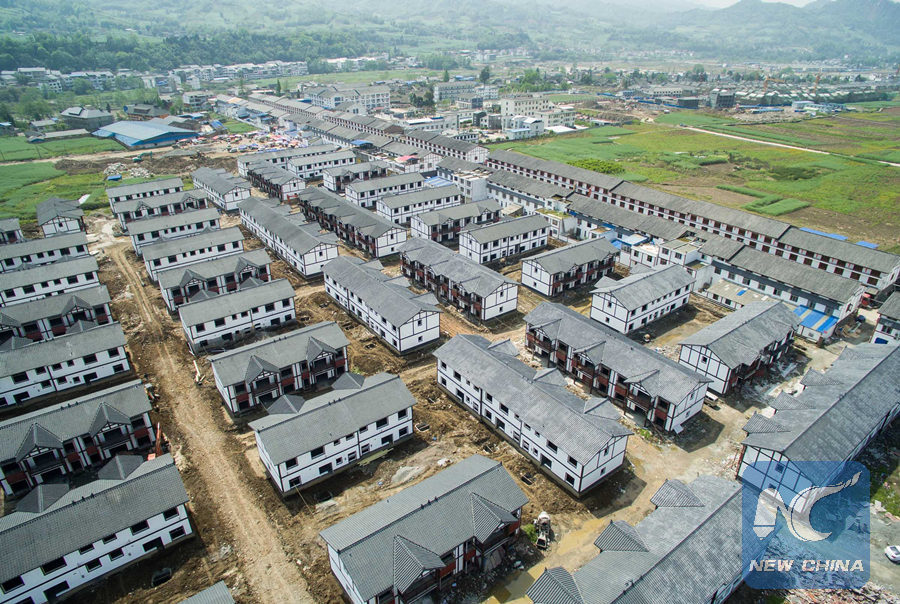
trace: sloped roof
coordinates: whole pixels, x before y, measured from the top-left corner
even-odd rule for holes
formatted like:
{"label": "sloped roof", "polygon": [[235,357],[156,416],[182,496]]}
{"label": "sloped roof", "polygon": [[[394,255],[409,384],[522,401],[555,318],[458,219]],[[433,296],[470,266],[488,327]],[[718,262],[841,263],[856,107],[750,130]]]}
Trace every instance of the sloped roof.
{"label": "sloped roof", "polygon": [[163,239],[142,247],[142,256],[145,261],[150,261],[172,255],[184,254],[192,251],[245,240],[238,226],[222,229],[212,229],[208,228],[188,236],[169,240]]}
{"label": "sloped roof", "polygon": [[900,320],[900,292],[894,292],[882,305],[877,311],[880,316],[895,320]]}
{"label": "sloped roof", "polygon": [[[0,351],[0,375],[6,376],[33,369],[80,358],[93,353],[104,352],[108,349],[125,346],[126,339],[119,323],[111,323],[99,326],[88,323],[81,323],[72,327],[69,332],[61,336]],[[81,324],[82,330],[76,326]]]}
{"label": "sloped roof", "polygon": [[321,226],[316,222],[306,222],[302,213],[288,214],[289,206],[279,204],[276,200],[269,200],[252,197],[238,204],[238,208],[253,219],[270,233],[280,239],[282,243],[300,255],[305,254],[319,245],[337,245],[338,238],[335,234],[328,232],[322,232]]}
{"label": "sloped roof", "polygon": [[198,209],[171,215],[149,217],[128,223],[126,230],[128,236],[135,236],[139,234],[165,230],[214,220],[218,223],[219,213],[217,209],[213,208],[206,208],[204,209]]}
{"label": "sloped roof", "polygon": [[817,234],[792,226],[777,240],[781,243],[846,262],[873,269],[889,274],[900,262],[900,256],[894,254]]}
{"label": "sloped roof", "polygon": [[692,231],[689,227],[660,217],[637,213],[608,203],[575,194],[570,196],[568,210],[623,229],[648,235],[654,238],[668,240],[679,239]]}
{"label": "sloped roof", "polygon": [[541,159],[516,152],[499,149],[493,149],[489,155],[489,159],[509,163],[523,168],[543,171],[590,184],[602,190],[610,190],[624,181],[618,178],[590,170],[580,168],[557,162]]}
{"label": "sloped roof", "polygon": [[250,278],[238,290],[189,303],[179,307],[179,317],[184,325],[191,326],[240,313],[258,307],[288,299],[293,300],[295,292],[293,287],[287,279],[278,279],[266,282],[259,282]]}
{"label": "sloped roof", "polygon": [[377,238],[391,231],[404,229],[398,225],[374,212],[368,210],[348,201],[344,198],[323,188],[308,188],[300,193],[300,198],[306,201],[311,208],[317,208],[327,215],[336,217],[340,222],[356,229],[361,233],[373,238]]}
{"label": "sloped roof", "polygon": [[455,185],[449,185],[437,187],[428,187],[414,191],[404,193],[384,195],[381,199],[381,203],[390,208],[398,208],[419,203],[424,203],[461,195],[459,188]]}
{"label": "sloped roof", "polygon": [[234,600],[227,586],[223,581],[219,581],[210,587],[182,601],[180,604],[234,604]]}
{"label": "sloped roof", "polygon": [[461,230],[460,235],[467,233],[478,243],[486,243],[501,239],[524,234],[536,230],[549,228],[549,222],[539,214],[534,214],[481,225],[469,225]]}
{"label": "sloped roof", "polygon": [[409,259],[420,263],[428,267],[437,275],[443,276],[455,283],[461,285],[464,290],[485,298],[505,284],[519,285],[514,281],[501,274],[463,256],[430,239],[418,238],[410,238],[400,247],[400,253]]}
{"label": "sloped roof", "polygon": [[82,275],[90,272],[95,274],[98,270],[97,261],[90,255],[70,259],[37,266],[30,266],[17,270],[0,273],[0,290],[12,289],[38,283],[65,279],[70,276]]}
{"label": "sloped roof", "polygon": [[173,177],[145,182],[114,187],[105,189],[108,197],[120,197],[130,195],[136,195],[161,190],[173,188],[183,188],[183,180],[179,177]]}
{"label": "sloped roof", "polygon": [[157,280],[161,289],[167,289],[184,286],[190,281],[195,279],[202,280],[212,279],[219,276],[237,273],[249,266],[261,267],[270,264],[272,260],[264,248],[253,250],[210,259],[205,261],[161,271],[157,273]]}
{"label": "sloped roof", "polygon": [[620,251],[605,239],[599,238],[578,243],[570,244],[528,258],[523,262],[530,263],[535,263],[547,272],[551,274],[566,272],[578,266],[582,266],[591,262],[602,262],[611,256],[617,255]]}
{"label": "sloped roof", "polygon": [[433,226],[456,220],[476,217],[488,212],[499,212],[500,208],[499,203],[493,200],[483,200],[485,201],[471,202],[418,214],[412,220],[420,220],[427,226]]}
{"label": "sloped roof", "polygon": [[74,308],[93,308],[110,302],[110,297],[106,285],[97,286],[78,290],[70,294],[62,294],[11,305],[0,308],[0,326],[21,326],[36,320],[57,317],[69,312]]}
{"label": "sloped roof", "polygon": [[620,280],[615,280],[605,276],[597,283],[593,293],[609,294],[628,310],[635,310],[669,293],[692,285],[696,278],[679,265],[670,265],[659,269],[633,274]]}
{"label": "sloped roof", "polygon": [[527,502],[527,498],[500,463],[478,455],[474,455],[345,519],[321,532],[321,537],[335,550],[362,598],[367,600],[392,587],[394,579],[393,539],[400,536],[414,543],[425,543],[429,551],[442,555],[459,545],[475,537],[475,520],[472,508],[472,495],[477,495],[509,513],[516,511]]}
{"label": "sloped roof", "polygon": [[43,225],[58,218],[67,218],[76,219],[81,218],[85,215],[83,211],[79,206],[78,201],[62,199],[57,197],[52,197],[36,205],[36,215],[38,225]]}
{"label": "sloped roof", "polygon": [[139,198],[115,202],[113,208],[113,213],[117,215],[128,212],[134,212],[141,208],[145,208],[152,209],[164,207],[171,204],[177,204],[182,203],[190,199],[206,199],[206,194],[201,190],[193,189],[191,190],[152,196],[152,197]]}
{"label": "sloped roof", "polygon": [[573,194],[572,190],[517,174],[503,170],[496,170],[488,179],[489,186],[491,185],[514,190],[535,198],[540,199],[565,198]]}
{"label": "sloped roof", "polygon": [[423,183],[425,179],[420,173],[416,172],[405,173],[363,180],[355,180],[347,184],[347,188],[352,190],[358,193],[381,190],[405,184],[410,184]]}

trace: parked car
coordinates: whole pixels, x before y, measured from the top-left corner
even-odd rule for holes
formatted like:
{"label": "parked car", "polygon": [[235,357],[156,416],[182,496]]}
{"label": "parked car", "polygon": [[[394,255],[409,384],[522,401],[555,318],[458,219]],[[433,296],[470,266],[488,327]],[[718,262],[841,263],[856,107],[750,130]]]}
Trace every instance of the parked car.
{"label": "parked car", "polygon": [[900,564],[900,545],[892,545],[886,547],[884,551],[887,558],[893,562]]}

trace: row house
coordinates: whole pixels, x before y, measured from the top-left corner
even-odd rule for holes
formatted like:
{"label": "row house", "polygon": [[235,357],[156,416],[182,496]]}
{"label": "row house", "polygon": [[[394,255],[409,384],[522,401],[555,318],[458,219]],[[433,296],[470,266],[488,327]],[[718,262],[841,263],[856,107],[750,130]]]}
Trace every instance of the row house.
{"label": "row house", "polygon": [[324,271],[326,293],[351,315],[367,327],[395,351],[404,354],[440,338],[440,311],[435,298],[431,293],[418,295],[408,289],[409,282],[403,277],[392,278],[382,272],[382,265],[377,260],[366,262],[356,257],[341,256],[326,265]]}
{"label": "row house", "polygon": [[437,133],[418,130],[406,131],[403,141],[408,145],[444,156],[479,164],[484,163],[488,157],[488,148],[469,142],[463,141]]}
{"label": "row house", "polygon": [[658,244],[689,236],[693,231],[684,225],[666,220],[659,217],[640,214],[576,194],[569,196],[568,212],[576,218],[575,230],[580,239],[594,239],[603,238],[613,242],[618,242],[626,250],[645,243]]}
{"label": "row house", "polygon": [[267,163],[251,164],[248,169],[248,177],[251,183],[270,197],[284,201],[288,201],[297,197],[298,193],[305,188],[305,180],[286,169]]}
{"label": "row house", "polygon": [[375,209],[377,201],[384,196],[411,192],[421,190],[425,185],[425,179],[420,173],[407,173],[366,180],[358,180],[345,185],[345,195],[348,200],[362,208]]}
{"label": "row house", "polygon": [[877,311],[878,317],[872,338],[872,343],[879,344],[895,344],[900,343],[900,293],[895,292],[887,299]]}
{"label": "row house", "polygon": [[0,245],[2,245],[21,242],[26,240],[22,232],[19,220],[18,218],[4,218],[0,220]]}
{"label": "row house", "polygon": [[0,247],[0,272],[13,271],[89,255],[88,243],[86,236],[82,231],[68,234],[63,234],[52,237],[47,237],[7,244]]}
{"label": "row house", "polygon": [[749,289],[777,298],[794,307],[801,321],[798,333],[805,338],[817,342],[830,338],[839,324],[853,315],[861,302],[865,289],[859,282],[816,268],[765,253],[732,241],[711,241],[701,249],[713,268],[712,278],[714,283],[722,279],[745,286]]}
{"label": "row house", "polygon": [[337,125],[355,129],[367,134],[388,136],[402,134],[403,130],[402,126],[394,122],[372,116],[364,115],[358,115],[346,112],[328,114],[325,119]]}
{"label": "row house", "polygon": [[496,170],[487,178],[487,192],[490,197],[498,201],[502,207],[520,206],[526,214],[532,214],[544,211],[565,212],[568,205],[568,197],[576,195],[569,189],[531,179],[524,176],[503,170]]}
{"label": "row house", "polygon": [[142,256],[148,275],[152,281],[156,281],[158,272],[186,266],[224,256],[242,253],[244,237],[239,227],[230,227],[223,229],[206,229],[195,234],[180,238],[160,241],[144,247]]}
{"label": "row house", "polygon": [[708,202],[688,199],[590,171],[505,150],[494,150],[486,161],[487,165],[572,189],[589,198],[642,214],[659,217],[686,226],[696,233],[702,231],[741,242],[760,251],[852,279],[876,291],[881,291],[895,282],[900,276],[900,256],[795,227],[780,221]]}
{"label": "row house", "polygon": [[110,210],[114,209],[116,203],[136,199],[140,199],[175,193],[179,192],[184,190],[184,183],[180,177],[172,177],[174,178],[159,179],[141,183],[125,185],[106,189],[106,193],[110,204]]}
{"label": "row house", "polygon": [[648,242],[633,246],[627,249],[620,255],[619,263],[628,267],[638,266],[653,269],[657,269],[671,265],[677,265],[682,267],[694,277],[693,291],[702,290],[711,284],[713,273],[713,268],[709,263],[704,261],[705,256],[702,249],[709,239],[717,236],[711,235],[703,235],[706,240],[695,237],[684,237],[657,244]]}
{"label": "row house", "polygon": [[597,392],[617,404],[644,416],[647,422],[658,429],[680,433],[689,419],[701,411],[710,379],[702,376],[563,305],[544,302],[526,316],[526,347],[550,367],[555,367],[572,377],[590,392]]}
{"label": "row house", "polygon": [[307,400],[297,395],[285,395],[268,407],[266,416],[248,424],[254,433],[259,456],[268,476],[282,497],[328,479],[413,436],[412,408],[417,402],[398,375],[381,373],[368,377],[346,372],[334,382],[332,391]]}
{"label": "row house", "polygon": [[689,483],[667,479],[650,499],[655,509],[635,526],[623,520],[610,521],[594,542],[596,556],[572,573],[562,567],[546,568],[525,595],[533,604],[623,604],[627,602],[703,602],[711,604],[723,604],[742,582],[747,569],[742,558],[742,491],[739,483],[711,475],[700,475]]}
{"label": "row house", "polygon": [[470,225],[480,225],[497,222],[500,218],[500,207],[498,203],[492,200],[470,202],[459,205],[415,215],[410,219],[410,232],[412,237],[430,239],[434,241],[451,243],[456,240],[460,231]]}
{"label": "row house", "polygon": [[352,150],[342,150],[310,156],[296,157],[292,158],[285,167],[289,171],[295,174],[306,181],[315,180],[322,177],[323,171],[338,167],[349,166],[357,163],[357,156]]}
{"label": "row house", "polygon": [[781,359],[790,348],[799,322],[797,316],[783,303],[776,301],[768,301],[749,304],[680,341],[679,363],[712,380],[709,385],[710,390],[725,395],[756,377],[762,376]]}
{"label": "row house", "polygon": [[35,341],[46,340],[66,334],[68,329],[80,321],[86,321],[100,325],[111,322],[110,297],[106,286],[99,285],[68,294],[62,294],[4,307],[0,313],[0,343],[12,338],[25,338]]}
{"label": "row house", "polygon": [[270,249],[307,279],[321,274],[323,266],[338,256],[338,240],[336,234],[325,232],[317,222],[306,222],[303,213],[291,214],[289,206],[281,204],[274,200],[252,198],[239,205],[242,224],[257,237]]}
{"label": "row house", "polygon": [[795,463],[811,460],[849,461],[857,457],[878,434],[890,425],[900,412],[900,397],[895,386],[900,366],[900,346],[866,343],[844,349],[829,369],[824,371],[810,370],[801,380],[793,395],[783,392],[769,404],[775,413],[755,413],[743,428],[747,435],[740,455],[737,476],[747,485],[760,490],[771,488],[796,494],[810,487],[835,483],[836,476],[821,475],[829,464],[805,464],[802,468]]}
{"label": "row house", "polygon": [[462,201],[461,193],[455,185],[431,187],[412,192],[397,194],[385,195],[378,199],[375,205],[377,213],[399,225],[408,225],[413,217],[424,213],[448,208],[460,205]]}
{"label": "row house", "polygon": [[62,261],[0,273],[0,308],[53,296],[69,293],[99,285],[97,261],[90,255]]}
{"label": "row house", "polygon": [[315,156],[333,152],[339,149],[334,145],[322,144],[303,147],[292,148],[270,151],[265,151],[243,155],[237,159],[238,174],[243,177],[248,177],[248,168],[251,164],[266,163],[279,167],[286,168],[291,159],[298,158]]}
{"label": "row house", "polygon": [[301,94],[306,96],[312,104],[327,109],[333,110],[343,103],[353,103],[362,105],[366,111],[373,111],[377,108],[390,108],[390,87],[385,85],[370,85],[354,87],[347,87],[343,85],[333,84],[304,89]]}
{"label": "row house", "polygon": [[36,342],[26,339],[13,338],[0,353],[0,405],[6,406],[19,405],[38,397],[94,383],[109,377],[123,375],[132,370],[125,350],[126,340],[121,327],[117,322],[98,326],[85,322],[79,322],[64,335],[51,339]]}
{"label": "row house", "polygon": [[609,476],[624,463],[628,437],[633,433],[618,422],[620,413],[608,400],[592,397],[586,401],[567,390],[564,376],[556,370],[535,370],[517,358],[519,352],[509,339],[492,343],[482,336],[463,334],[454,337],[436,351],[438,385],[462,406],[509,441],[532,462],[569,492],[581,496]]}
{"label": "row house", "polygon": [[470,162],[450,157],[443,157],[435,168],[438,176],[457,185],[461,191],[465,200],[469,202],[487,200],[489,196],[487,187],[488,179],[495,171],[484,164]]}
{"label": "row house", "polygon": [[215,384],[227,408],[232,415],[239,415],[264,405],[268,405],[284,395],[296,392],[309,392],[326,386],[349,369],[348,340],[335,322],[329,321],[307,326],[281,335],[271,337],[227,351],[209,357]]}
{"label": "row house", "polygon": [[517,307],[518,284],[497,272],[487,268],[429,239],[412,238],[401,247],[401,267],[404,275],[434,294],[440,300],[455,307],[469,317],[484,321],[515,311]]}
{"label": "row house", "polygon": [[141,256],[145,247],[158,241],[176,239],[193,235],[205,230],[219,228],[219,211],[214,208],[206,208],[168,216],[162,216],[142,219],[128,224],[127,234],[131,239],[136,255]]}
{"label": "row house", "polygon": [[307,190],[300,195],[299,202],[308,219],[316,222],[324,228],[335,233],[339,238],[348,244],[361,250],[371,257],[379,258],[397,253],[400,247],[407,239],[407,230],[369,211],[364,209],[329,191],[320,188]]}
{"label": "row house", "polygon": [[596,239],[571,244],[527,258],[522,262],[521,283],[545,296],[551,297],[611,275],[620,250],[604,239]]}
{"label": "row house", "polygon": [[373,143],[359,148],[359,154],[368,161],[381,161],[387,164],[389,172],[400,173],[418,172],[423,173],[433,173],[442,157],[432,152],[426,151],[392,139],[388,141],[380,141],[377,145]]}
{"label": "row house", "polygon": [[0,484],[7,497],[19,497],[41,484],[54,482],[107,461],[119,453],[151,447],[155,440],[155,435],[149,415],[152,407],[144,386],[138,379],[121,385],[73,399],[20,416],[0,422]]}
{"label": "row house", "polygon": [[128,223],[150,217],[167,216],[200,209],[204,209],[209,207],[206,195],[198,190],[190,190],[150,197],[134,199],[115,203],[113,207],[113,213],[118,219],[124,231],[128,229]]}
{"label": "row house", "polygon": [[688,303],[695,278],[680,266],[667,266],[655,270],[636,267],[628,277],[618,280],[607,276],[598,281],[593,291],[590,314],[591,318],[623,334],[628,334],[676,311]]}
{"label": "row house", "polygon": [[195,300],[178,308],[179,318],[191,352],[196,355],[210,347],[223,348],[257,330],[272,329],[295,320],[294,290],[286,278],[265,282],[250,278],[238,290],[218,295],[202,294],[195,296]]}
{"label": "row house", "polygon": [[194,532],[188,517],[188,496],[173,458],[167,453],[147,462],[135,455],[119,455],[99,470],[96,481],[72,488],[65,484],[41,485],[17,503],[16,510],[6,516],[0,532],[0,602],[41,604],[60,601],[76,591],[105,580],[113,573],[146,559],[193,536]]}
{"label": "row house", "polygon": [[251,184],[241,177],[232,175],[224,169],[215,169],[207,167],[201,167],[190,174],[195,188],[205,192],[210,201],[226,212],[234,212],[237,208],[237,204],[251,196]]}
{"label": "row house", "polygon": [[42,230],[44,237],[50,237],[64,234],[86,232],[84,221],[84,211],[80,208],[78,200],[69,200],[53,197],[36,205],[37,224]]}
{"label": "row house", "polygon": [[505,219],[491,224],[471,225],[461,230],[459,234],[459,253],[478,263],[489,263],[506,258],[536,251],[547,246],[549,235],[549,224],[541,215],[531,215],[517,218]]}
{"label": "row house", "polygon": [[220,294],[235,291],[245,282],[251,279],[265,282],[271,278],[269,266],[272,260],[263,248],[237,254],[226,256],[187,266],[159,272],[157,279],[166,306],[173,314],[181,306],[195,300],[202,291],[208,294]]}
{"label": "row house", "polygon": [[327,189],[336,193],[343,193],[346,186],[350,183],[357,180],[364,181],[376,178],[381,178],[388,175],[388,163],[378,160],[358,163],[345,166],[336,167],[327,169],[322,172],[323,182],[323,186]]}
{"label": "row house", "polygon": [[428,478],[341,521],[322,531],[320,535],[325,542],[332,571],[351,604],[368,604],[413,602],[428,598],[440,602],[442,591],[447,590],[463,575],[484,572],[503,562],[509,547],[519,538],[522,510],[528,499],[501,463],[478,455],[473,455]]}

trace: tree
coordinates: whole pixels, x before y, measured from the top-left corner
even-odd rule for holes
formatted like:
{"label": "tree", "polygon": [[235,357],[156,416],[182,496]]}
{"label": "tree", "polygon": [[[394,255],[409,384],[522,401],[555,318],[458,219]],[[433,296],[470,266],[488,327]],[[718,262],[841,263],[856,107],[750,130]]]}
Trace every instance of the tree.
{"label": "tree", "polygon": [[88,95],[93,93],[94,89],[90,81],[84,78],[75,78],[72,87],[73,92],[77,95]]}
{"label": "tree", "polygon": [[443,82],[448,82],[450,78],[450,75],[448,70],[446,68],[443,73]]}
{"label": "tree", "polygon": [[275,92],[277,96],[281,96],[282,92],[282,85],[279,78],[278,80],[277,78],[275,88]]}
{"label": "tree", "polygon": [[485,66],[480,72],[479,77],[479,81],[483,84],[487,84],[490,79],[491,75],[489,67]]}

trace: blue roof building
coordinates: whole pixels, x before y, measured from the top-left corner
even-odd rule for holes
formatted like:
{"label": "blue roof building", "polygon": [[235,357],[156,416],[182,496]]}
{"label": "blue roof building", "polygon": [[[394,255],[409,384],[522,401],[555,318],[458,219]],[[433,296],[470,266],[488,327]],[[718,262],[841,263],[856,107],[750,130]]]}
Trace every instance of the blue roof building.
{"label": "blue roof building", "polygon": [[198,133],[188,130],[172,126],[156,120],[148,121],[121,121],[110,124],[93,132],[93,135],[102,138],[113,138],[127,147],[133,149],[158,147],[171,145],[181,140],[196,137]]}

